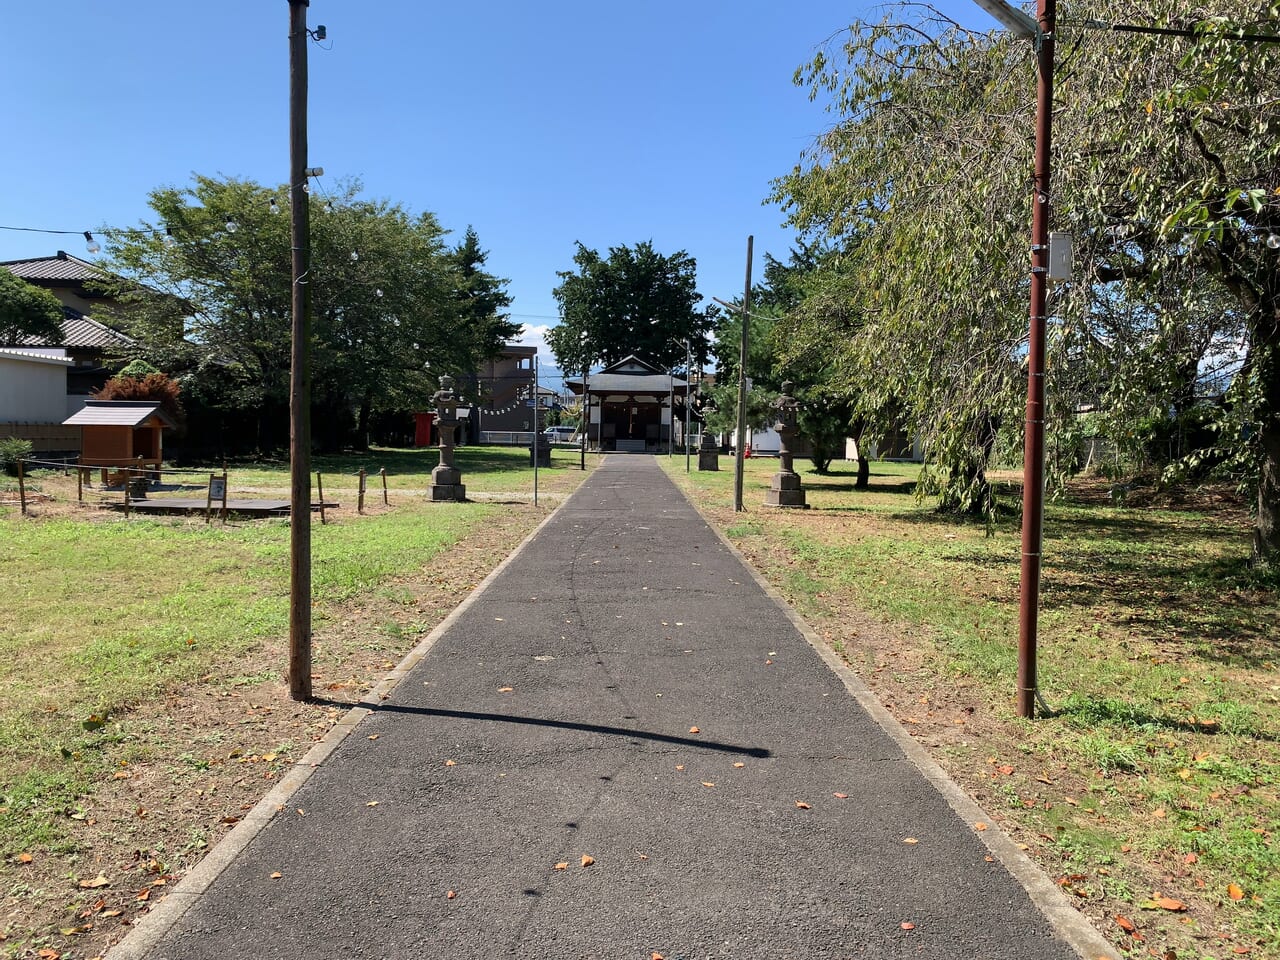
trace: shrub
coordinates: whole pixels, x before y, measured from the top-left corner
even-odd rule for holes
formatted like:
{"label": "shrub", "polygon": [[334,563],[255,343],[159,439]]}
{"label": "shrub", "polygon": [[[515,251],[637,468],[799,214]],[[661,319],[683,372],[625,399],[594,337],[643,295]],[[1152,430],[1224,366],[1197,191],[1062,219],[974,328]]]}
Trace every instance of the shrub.
{"label": "shrub", "polygon": [[30,458],[33,448],[32,443],[28,440],[11,437],[0,440],[0,464],[7,475],[12,476],[18,476],[18,460]]}

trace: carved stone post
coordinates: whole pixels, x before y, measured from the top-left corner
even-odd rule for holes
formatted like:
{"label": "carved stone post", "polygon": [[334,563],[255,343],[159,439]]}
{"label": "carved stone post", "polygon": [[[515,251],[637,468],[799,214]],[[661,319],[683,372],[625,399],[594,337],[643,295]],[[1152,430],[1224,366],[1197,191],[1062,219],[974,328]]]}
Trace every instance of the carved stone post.
{"label": "carved stone post", "polygon": [[465,487],[461,482],[461,472],[453,464],[454,433],[459,421],[457,415],[458,398],[453,389],[453,378],[446,375],[441,377],[440,388],[433,397],[436,408],[436,419],[439,437],[440,463],[431,473],[430,500],[465,502]]}
{"label": "carved stone post", "polygon": [[809,505],[805,501],[805,494],[800,476],[793,470],[793,456],[789,445],[791,440],[797,433],[797,412],[799,404],[792,394],[794,383],[786,380],[782,385],[782,394],[775,403],[777,418],[772,428],[780,435],[780,448],[779,452],[780,470],[772,477],[770,490],[766,494],[765,506],[796,509],[808,509]]}

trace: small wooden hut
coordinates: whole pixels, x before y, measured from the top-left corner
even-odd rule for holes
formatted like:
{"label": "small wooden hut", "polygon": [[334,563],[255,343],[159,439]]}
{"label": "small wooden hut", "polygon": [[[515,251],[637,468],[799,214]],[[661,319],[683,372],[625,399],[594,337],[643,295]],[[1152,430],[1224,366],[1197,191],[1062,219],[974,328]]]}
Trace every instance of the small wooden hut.
{"label": "small wooden hut", "polygon": [[163,456],[162,431],[177,425],[158,403],[147,401],[88,400],[84,407],[64,421],[64,425],[81,427],[82,438],[79,462],[87,467],[102,467],[102,481],[106,484],[108,468],[118,468],[127,473],[127,468],[148,468],[156,473],[147,475],[157,480]]}

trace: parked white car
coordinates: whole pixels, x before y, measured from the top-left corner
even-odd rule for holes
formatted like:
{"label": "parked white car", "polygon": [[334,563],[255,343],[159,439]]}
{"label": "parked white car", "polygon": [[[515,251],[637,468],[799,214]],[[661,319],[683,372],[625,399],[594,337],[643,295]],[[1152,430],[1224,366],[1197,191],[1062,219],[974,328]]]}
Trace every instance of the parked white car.
{"label": "parked white car", "polygon": [[546,428],[543,432],[543,438],[549,444],[569,443],[574,442],[577,432],[576,428],[572,426],[561,425]]}

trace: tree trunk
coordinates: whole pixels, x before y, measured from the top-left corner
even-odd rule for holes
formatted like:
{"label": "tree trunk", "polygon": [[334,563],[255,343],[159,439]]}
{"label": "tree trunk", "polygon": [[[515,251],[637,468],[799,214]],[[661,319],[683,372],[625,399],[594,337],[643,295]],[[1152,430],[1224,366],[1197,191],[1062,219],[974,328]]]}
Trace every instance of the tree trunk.
{"label": "tree trunk", "polygon": [[1274,564],[1280,557],[1280,529],[1278,525],[1280,510],[1280,424],[1274,415],[1263,424],[1260,439],[1263,453],[1260,467],[1257,510],[1254,532],[1253,555],[1255,564]]}
{"label": "tree trunk", "polygon": [[357,433],[356,437],[358,449],[366,452],[369,448],[369,424],[371,412],[372,392],[366,392],[361,400],[358,414]]}
{"label": "tree trunk", "polygon": [[869,488],[869,461],[861,452],[860,446],[857,461],[858,465],[856,477],[855,489],[859,489],[864,490]]}

